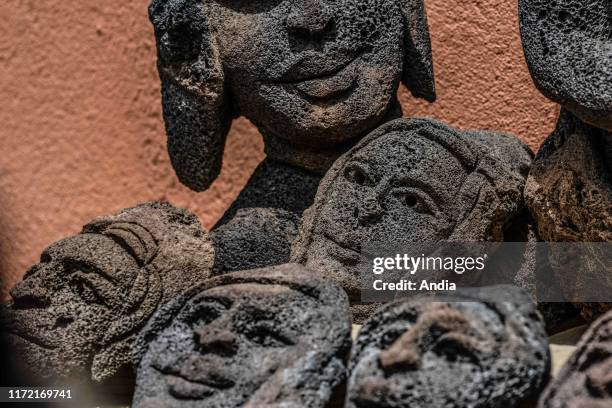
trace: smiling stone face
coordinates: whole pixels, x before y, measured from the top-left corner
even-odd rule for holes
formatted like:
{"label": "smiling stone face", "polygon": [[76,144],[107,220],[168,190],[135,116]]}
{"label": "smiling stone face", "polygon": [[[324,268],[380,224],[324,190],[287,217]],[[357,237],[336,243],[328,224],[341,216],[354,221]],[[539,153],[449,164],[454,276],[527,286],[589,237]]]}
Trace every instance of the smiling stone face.
{"label": "smiling stone face", "polygon": [[543,395],[538,406],[540,408],[563,408],[578,407],[601,408],[612,406],[612,312],[609,312],[594,323],[578,344],[577,349],[562,369],[555,381],[550,384]]}
{"label": "smiling stone face", "polygon": [[54,243],[43,252],[40,263],[29,269],[23,280],[11,290],[12,301],[1,309],[1,315],[16,357],[39,379],[53,382],[69,378],[92,379],[99,382],[109,379],[121,368],[129,366],[131,358],[130,345],[135,335],[153,313],[159,303],[194,285],[208,276],[212,267],[213,255],[210,241],[193,216],[168,204],[150,203],[124,211],[117,215],[99,218],[86,225],[82,233]]}
{"label": "smiling stone face", "polygon": [[423,0],[266,0],[254,2],[247,0],[212,0],[201,3],[191,0],[153,1],[149,10],[156,34],[165,118],[172,161],[181,181],[196,189],[205,189],[218,174],[224,142],[232,116],[244,115],[258,127],[264,137],[268,157],[316,172],[321,173],[353,143],[386,120],[401,115],[396,93],[401,80],[418,97],[433,101],[435,96],[431,50]]}
{"label": "smiling stone face", "polygon": [[350,318],[346,297],[339,288],[319,280],[298,265],[287,265],[270,269],[234,273],[213,279],[160,311],[144,337],[153,340],[149,346],[145,345],[138,375],[133,407],[163,406],[168,407],[209,405],[218,407],[261,406],[268,404],[296,404],[295,406],[323,407],[344,375],[344,363],[341,356],[349,350]]}
{"label": "smiling stone face", "polygon": [[550,359],[543,322],[527,294],[514,287],[500,286],[476,290],[462,290],[450,301],[422,297],[389,305],[380,310],[365,323],[360,332],[351,355],[346,407],[446,407],[452,400],[452,406],[491,407],[513,406],[527,398],[534,397],[544,384],[548,374]]}
{"label": "smiling stone face", "polygon": [[[416,243],[433,244],[452,238],[465,242],[492,240],[503,241],[503,224],[520,212],[523,207],[520,197],[531,156],[520,143],[505,135],[460,133],[434,121],[401,119],[389,123],[378,129],[338,160],[322,181],[313,205],[305,214],[299,237],[292,250],[293,259],[314,270],[326,271],[347,290],[352,301],[359,297],[360,285],[358,280],[362,247]],[[483,174],[496,175],[486,179]]]}
{"label": "smiling stone face", "polygon": [[252,120],[264,133],[287,139],[292,143],[331,146],[367,131],[380,121],[395,101],[395,94],[402,72],[404,23],[399,2],[394,0],[338,1],[315,0],[299,1],[265,0],[254,3],[246,0],[212,0],[208,12],[211,25],[216,28],[220,55],[234,97],[240,111]]}

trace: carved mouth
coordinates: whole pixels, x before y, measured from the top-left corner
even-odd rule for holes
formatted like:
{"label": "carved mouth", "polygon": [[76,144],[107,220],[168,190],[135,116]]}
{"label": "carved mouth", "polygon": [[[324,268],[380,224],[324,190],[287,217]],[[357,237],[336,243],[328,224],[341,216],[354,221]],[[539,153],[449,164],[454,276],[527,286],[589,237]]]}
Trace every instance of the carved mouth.
{"label": "carved mouth", "polygon": [[338,97],[353,89],[357,85],[358,73],[357,66],[360,60],[361,53],[357,53],[356,55],[344,61],[337,63],[330,67],[316,63],[305,62],[301,61],[288,70],[278,83],[288,87],[292,87],[305,97],[317,100],[324,100]]}
{"label": "carved mouth", "polygon": [[8,332],[8,336],[16,337],[20,339],[28,344],[36,346],[40,348],[48,350],[52,350],[58,348],[58,346],[49,341],[42,339],[21,331],[12,330]]}
{"label": "carved mouth", "polygon": [[346,264],[354,265],[359,263],[362,255],[358,244],[355,249],[353,245],[351,245],[341,242],[328,233],[326,232],[323,234],[326,239],[332,243],[332,246],[328,248],[328,255]]}
{"label": "carved mouth", "polygon": [[233,387],[236,383],[230,379],[218,377],[214,378],[196,379],[188,378],[176,372],[168,370],[163,370],[153,365],[153,368],[162,374],[166,382],[170,394],[179,399],[200,399],[211,396],[216,392]]}

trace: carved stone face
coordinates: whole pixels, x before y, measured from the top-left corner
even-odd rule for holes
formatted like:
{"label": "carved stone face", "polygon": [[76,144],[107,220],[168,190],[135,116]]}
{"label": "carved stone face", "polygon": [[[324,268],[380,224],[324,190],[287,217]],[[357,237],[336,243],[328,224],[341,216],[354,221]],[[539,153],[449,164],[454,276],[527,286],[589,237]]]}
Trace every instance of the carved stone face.
{"label": "carved stone face", "polygon": [[68,378],[79,381],[105,381],[131,363],[131,342],[153,314],[157,306],[208,277],[212,268],[213,256],[210,241],[193,215],[163,203],[147,203],[111,216],[100,217],[86,225],[82,233],[54,243],[43,252],[40,263],[32,267],[11,291],[12,300],[0,310],[9,342],[15,350],[13,354],[35,379],[50,382],[62,381]]}
{"label": "carved stone face", "polygon": [[609,0],[558,0],[554,2],[546,0],[520,0],[520,18],[522,39],[527,61],[535,83],[544,95],[568,109],[582,120],[596,127],[612,130],[612,11]]}
{"label": "carved stone face", "polygon": [[433,299],[421,298],[389,305],[370,318],[361,329],[351,356],[346,408],[372,406],[381,407],[444,406],[451,400],[455,406],[510,406],[536,393],[544,383],[549,370],[549,357],[543,323],[527,295],[511,287],[495,287],[482,290],[487,292],[482,300],[465,292],[451,302],[444,302]]}
{"label": "carved stone face", "polygon": [[248,0],[212,0],[207,7],[210,23],[217,34],[218,47],[232,95],[240,111],[265,132],[301,144],[305,143],[334,145],[346,138],[365,133],[384,117],[395,98],[395,94],[402,72],[404,23],[399,3],[395,0],[308,0],[304,1],[282,0],[266,0],[255,2]]}
{"label": "carved stone face", "polygon": [[562,369],[556,380],[549,385],[542,398],[539,407],[543,408],[560,407],[577,407],[604,408],[612,405],[612,312],[608,312],[593,324],[589,330],[583,337],[579,343],[577,349]]}
{"label": "carved stone face", "polygon": [[[459,160],[443,146],[433,141],[400,132],[394,132],[378,139],[356,152],[346,164],[330,188],[330,193],[321,209],[309,252],[314,255],[306,265],[316,270],[346,269],[350,275],[356,275],[358,271],[352,271],[359,259],[361,246],[371,242],[394,242],[398,239],[403,239],[407,242],[436,242],[449,236],[455,224],[456,202],[457,193],[468,176]],[[315,256],[323,253],[327,256]]]}
{"label": "carved stone face", "polygon": [[[293,402],[302,406],[323,406],[333,387],[342,377],[343,361],[332,358],[351,333],[347,299],[337,287],[335,305],[323,304],[317,297],[289,287],[289,282],[273,283],[276,278],[271,275],[272,283],[264,281],[262,273],[256,272],[238,272],[219,279],[232,279],[238,276],[236,282],[208,288],[197,293],[178,309],[168,325],[159,331],[149,346],[138,371],[137,386],[134,402],[135,407],[149,407],[160,401],[162,406],[221,406],[225,407],[258,406]],[[283,279],[295,280],[295,273],[289,271]],[[299,273],[310,273],[300,268]]]}
{"label": "carved stone face", "polygon": [[[526,174],[523,168],[528,168],[531,158],[521,143],[509,136],[489,133],[460,133],[436,121],[417,119],[400,119],[388,123],[369,135],[334,164],[321,183],[313,205],[306,211],[299,236],[292,249],[292,259],[314,270],[324,271],[341,283],[353,300],[361,289],[359,280],[361,253],[364,248],[417,243],[431,245],[452,238],[466,242],[473,242],[503,240],[503,224],[517,214],[523,206],[520,198]],[[504,221],[500,223],[500,212],[505,212]],[[489,180],[482,174],[495,174]]]}
{"label": "carved stone face", "polygon": [[102,344],[104,336],[111,325],[125,315],[124,306],[132,302],[127,296],[139,270],[136,260],[110,237],[96,234],[81,234],[55,243],[43,252],[41,262],[30,269],[25,276],[11,291],[13,299],[11,314],[11,337],[19,353],[33,369],[62,377],[74,371],[85,371]]}

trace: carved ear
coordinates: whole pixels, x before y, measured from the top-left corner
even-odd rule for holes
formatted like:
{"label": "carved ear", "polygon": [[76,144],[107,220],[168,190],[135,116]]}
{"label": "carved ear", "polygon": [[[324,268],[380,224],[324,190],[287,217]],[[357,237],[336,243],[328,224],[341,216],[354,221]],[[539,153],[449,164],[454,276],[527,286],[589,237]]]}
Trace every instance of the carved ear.
{"label": "carved ear", "polygon": [[164,118],[168,137],[168,150],[172,164],[180,181],[193,190],[202,191],[209,187],[220,172],[224,147],[232,116],[229,102],[225,90],[224,73],[215,39],[209,27],[204,2],[193,0],[182,0],[170,2],[166,0],[153,0],[149,9],[149,16],[155,30],[158,55],[158,69],[162,85],[162,101]]}
{"label": "carved ear", "polygon": [[436,98],[436,94],[431,46],[424,0],[402,0],[406,30],[404,36],[404,71],[402,81],[415,97],[423,98],[429,102],[434,102]]}

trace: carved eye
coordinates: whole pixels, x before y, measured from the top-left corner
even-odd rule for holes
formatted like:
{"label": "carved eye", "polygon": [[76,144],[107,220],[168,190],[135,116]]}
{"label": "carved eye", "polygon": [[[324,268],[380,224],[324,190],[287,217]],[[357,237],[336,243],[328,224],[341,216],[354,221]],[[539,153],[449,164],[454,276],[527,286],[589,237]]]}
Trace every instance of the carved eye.
{"label": "carved eye", "polygon": [[397,190],[395,194],[403,205],[419,213],[428,214],[432,215],[435,214],[435,207],[431,201],[428,197],[417,190],[409,188],[407,189],[403,188]]}
{"label": "carved eye", "polygon": [[194,304],[191,311],[187,312],[185,319],[188,324],[195,328],[196,327],[206,325],[221,317],[222,314],[227,312],[227,310],[231,307],[231,303],[229,300],[209,297],[201,298],[197,304]]}
{"label": "carved eye", "polygon": [[95,304],[104,305],[105,303],[102,297],[98,292],[95,287],[95,285],[82,275],[76,273],[71,279],[69,285],[74,294],[80,297],[81,299],[90,304]]}
{"label": "carved eye", "polygon": [[366,171],[360,165],[356,164],[350,164],[346,169],[344,175],[347,180],[358,185],[362,186],[371,184],[370,179]]}
{"label": "carved eye", "polygon": [[264,347],[286,347],[296,345],[293,341],[281,333],[265,324],[259,324],[248,330],[247,337],[255,343]]}
{"label": "carved eye", "polygon": [[406,330],[393,329],[385,331],[381,337],[381,348],[387,348],[391,346],[405,331]]}

